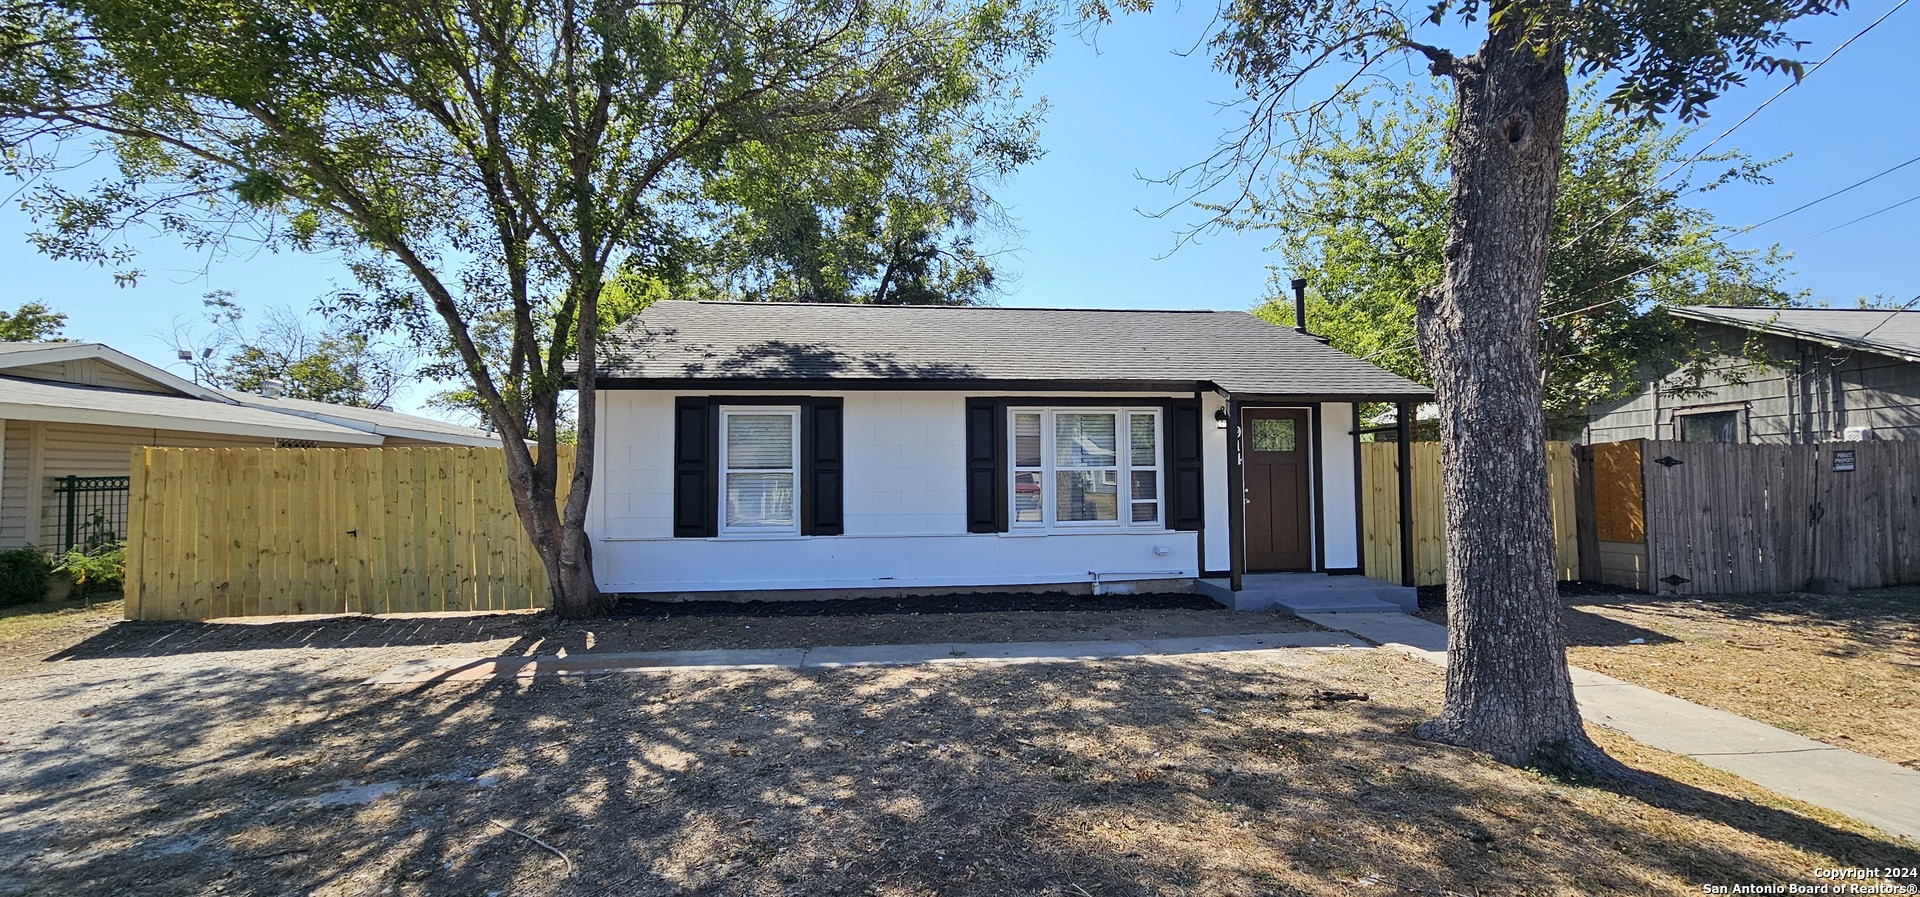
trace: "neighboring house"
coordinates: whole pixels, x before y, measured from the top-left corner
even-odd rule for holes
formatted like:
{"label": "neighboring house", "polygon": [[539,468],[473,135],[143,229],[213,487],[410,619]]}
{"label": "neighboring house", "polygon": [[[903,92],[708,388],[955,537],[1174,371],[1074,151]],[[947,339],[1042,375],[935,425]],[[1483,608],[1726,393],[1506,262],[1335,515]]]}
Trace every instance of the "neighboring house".
{"label": "neighboring house", "polygon": [[1670,372],[1621,402],[1594,409],[1585,431],[1587,441],[1596,443],[1641,438],[1702,442],[1798,444],[1843,440],[1920,438],[1920,311],[1685,306],[1667,309],[1697,332],[1698,345],[1716,359],[1701,392],[1679,391]]}
{"label": "neighboring house", "polygon": [[[1356,403],[1427,401],[1428,389],[1328,347],[1323,341],[1238,312],[1085,310],[666,301],[610,336],[596,395],[599,439],[589,527],[600,585],[611,592],[674,594],[868,588],[929,590],[1048,585],[1123,589],[1194,584],[1194,578],[1276,570],[1357,573],[1361,564]],[[1244,434],[1244,464],[1228,448]]]}
{"label": "neighboring house", "polygon": [[486,432],[407,414],[216,390],[199,385],[97,343],[0,343],[0,419],[5,423],[0,452],[0,546],[66,547],[59,543],[124,537],[126,482],[134,446],[233,447],[391,446],[433,444],[497,447],[499,441]]}

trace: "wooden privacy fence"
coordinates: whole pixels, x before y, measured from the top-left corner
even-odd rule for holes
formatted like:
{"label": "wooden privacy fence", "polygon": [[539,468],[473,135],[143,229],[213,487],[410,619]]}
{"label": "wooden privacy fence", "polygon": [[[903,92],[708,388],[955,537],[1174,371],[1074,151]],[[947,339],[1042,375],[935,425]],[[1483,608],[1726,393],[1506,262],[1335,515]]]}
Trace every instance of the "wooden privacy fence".
{"label": "wooden privacy fence", "polygon": [[1803,589],[1815,578],[1834,580],[1856,589],[1920,582],[1920,441],[1852,442],[1809,445],[1746,445],[1648,441],[1637,445],[1644,502],[1644,540],[1650,592],[1693,595],[1777,592]]}
{"label": "wooden privacy fence", "polygon": [[[1364,567],[1367,577],[1398,583],[1401,579],[1397,444],[1388,442],[1362,444],[1361,472]],[[1435,585],[1445,582],[1445,534],[1441,494],[1440,449],[1438,442],[1416,442],[1411,445],[1415,581],[1419,585]],[[1580,559],[1576,525],[1573,447],[1566,442],[1548,443],[1549,487],[1553,519],[1557,579],[1567,581],[1579,579]]]}
{"label": "wooden privacy fence", "polygon": [[[547,605],[551,601],[545,572],[514,511],[501,449],[410,447],[365,449],[135,448],[130,489],[125,615],[130,619],[208,619],[231,616],[527,609]],[[562,492],[572,472],[572,450],[560,457]]]}

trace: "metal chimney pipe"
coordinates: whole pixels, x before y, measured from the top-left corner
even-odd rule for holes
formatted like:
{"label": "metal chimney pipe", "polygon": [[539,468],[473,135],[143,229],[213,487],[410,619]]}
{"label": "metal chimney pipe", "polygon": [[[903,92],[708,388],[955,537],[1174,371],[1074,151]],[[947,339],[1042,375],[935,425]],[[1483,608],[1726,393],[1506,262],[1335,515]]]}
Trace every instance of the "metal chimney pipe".
{"label": "metal chimney pipe", "polygon": [[1308,332],[1306,320],[1305,287],[1307,283],[1306,279],[1296,277],[1291,280],[1291,285],[1294,295],[1294,300],[1296,315],[1295,331],[1304,335]]}

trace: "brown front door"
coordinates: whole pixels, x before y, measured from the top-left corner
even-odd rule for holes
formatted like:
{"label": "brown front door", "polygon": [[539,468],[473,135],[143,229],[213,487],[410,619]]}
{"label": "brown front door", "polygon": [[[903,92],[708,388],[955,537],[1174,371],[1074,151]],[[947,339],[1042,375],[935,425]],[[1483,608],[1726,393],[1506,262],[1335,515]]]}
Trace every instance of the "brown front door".
{"label": "brown front door", "polygon": [[1313,567],[1308,411],[1304,409],[1251,408],[1243,410],[1242,435],[1246,497],[1246,564],[1249,571],[1305,571]]}

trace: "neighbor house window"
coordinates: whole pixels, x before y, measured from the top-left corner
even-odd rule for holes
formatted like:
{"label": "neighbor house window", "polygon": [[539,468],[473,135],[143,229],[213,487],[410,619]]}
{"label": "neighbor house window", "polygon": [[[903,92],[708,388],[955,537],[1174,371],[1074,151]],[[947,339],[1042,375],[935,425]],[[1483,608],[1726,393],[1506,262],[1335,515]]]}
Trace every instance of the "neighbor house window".
{"label": "neighbor house window", "polygon": [[1676,414],[1676,427],[1680,441],[1694,443],[1737,443],[1741,441],[1739,437],[1739,410],[1726,410],[1704,413]]}
{"label": "neighbor house window", "polygon": [[1158,409],[1011,409],[1010,449],[1011,526],[1018,528],[1092,528],[1160,525],[1161,519],[1160,415]]}
{"label": "neighbor house window", "polygon": [[799,464],[798,445],[799,409],[795,407],[722,408],[721,412],[722,532],[741,533],[798,532],[796,486]]}

